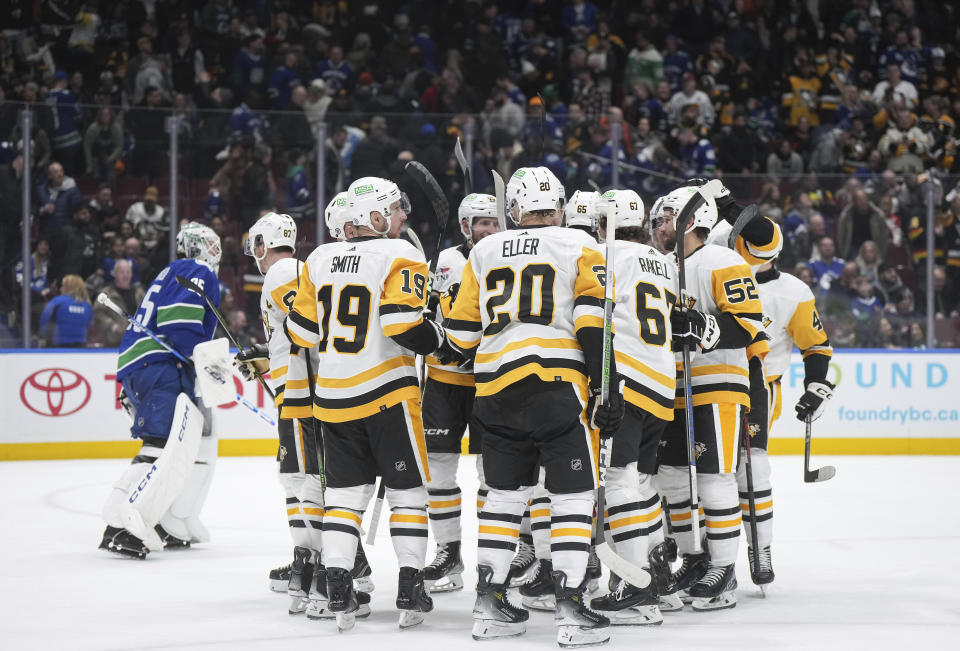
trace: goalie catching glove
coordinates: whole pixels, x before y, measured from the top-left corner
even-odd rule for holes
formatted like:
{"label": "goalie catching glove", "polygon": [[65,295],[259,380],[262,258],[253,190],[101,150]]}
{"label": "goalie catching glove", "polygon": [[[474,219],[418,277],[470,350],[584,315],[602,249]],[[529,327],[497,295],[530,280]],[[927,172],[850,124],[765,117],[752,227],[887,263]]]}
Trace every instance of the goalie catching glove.
{"label": "goalie catching glove", "polygon": [[241,351],[235,356],[234,364],[245,379],[249,381],[255,380],[257,376],[269,372],[270,364],[268,346],[265,344],[257,344]]}
{"label": "goalie catching glove", "polygon": [[825,380],[822,382],[812,381],[807,385],[804,393],[800,398],[795,406],[798,420],[805,421],[809,418],[811,422],[817,420],[822,414],[825,408],[826,401],[832,398],[834,385]]}
{"label": "goalie catching glove", "polygon": [[674,309],[671,313],[671,324],[675,349],[679,350],[685,343],[689,346],[698,345],[703,352],[708,352],[714,349],[720,341],[720,328],[716,318],[693,309],[682,310]]}

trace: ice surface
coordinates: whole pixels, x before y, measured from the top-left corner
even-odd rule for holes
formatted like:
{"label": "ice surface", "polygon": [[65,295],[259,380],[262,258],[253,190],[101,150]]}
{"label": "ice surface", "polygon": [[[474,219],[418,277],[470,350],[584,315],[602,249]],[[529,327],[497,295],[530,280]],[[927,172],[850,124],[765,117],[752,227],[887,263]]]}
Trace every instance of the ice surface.
{"label": "ice surface", "polygon": [[[435,609],[421,626],[400,633],[394,604],[396,564],[384,522],[375,547],[367,547],[376,583],[371,617],[346,634],[338,634],[333,622],[314,622],[286,615],[287,597],[267,591],[268,569],[289,562],[292,546],[286,528],[282,494],[268,458],[221,458],[203,517],[214,540],[188,551],[154,553],[145,561],[128,560],[96,549],[104,526],[98,513],[111,483],[121,474],[126,460],[13,462],[0,464],[0,646],[5,649],[322,649],[328,651],[355,649],[423,650],[556,648],[552,617],[534,612],[524,637],[480,646],[470,638],[475,546],[465,545],[466,591],[435,596]],[[713,613],[666,613],[664,625],[650,629],[616,628],[609,648],[636,649],[958,649],[960,637],[960,516],[956,507],[956,477],[960,461],[954,457],[815,457],[813,465],[835,464],[838,477],[822,484],[802,483],[802,457],[773,457],[775,520],[774,566],[778,577],[763,600],[749,579],[742,537],[737,608]],[[460,463],[465,505],[476,484],[472,457]],[[475,515],[468,511],[463,519],[468,541],[476,528]]]}

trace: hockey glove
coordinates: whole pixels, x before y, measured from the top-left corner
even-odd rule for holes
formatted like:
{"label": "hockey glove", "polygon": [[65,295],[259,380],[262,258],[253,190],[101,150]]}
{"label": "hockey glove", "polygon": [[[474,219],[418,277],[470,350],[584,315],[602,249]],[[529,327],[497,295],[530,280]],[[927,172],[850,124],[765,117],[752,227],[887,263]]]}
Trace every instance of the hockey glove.
{"label": "hockey glove", "polygon": [[442,365],[451,365],[455,364],[464,368],[472,365],[472,360],[458,347],[451,342],[444,332],[439,346],[434,354],[438,361]]}
{"label": "hockey glove", "polygon": [[136,410],[125,389],[122,387],[117,399],[125,413],[130,417],[133,422],[136,422]]}
{"label": "hockey glove", "polygon": [[601,387],[591,387],[587,407],[587,412],[590,429],[599,429],[601,438],[609,438],[615,435],[625,414],[625,404],[619,391],[611,390],[607,404],[600,405]]}
{"label": "hockey glove", "polygon": [[715,317],[692,309],[680,310],[675,308],[671,313],[671,325],[673,333],[674,348],[679,351],[684,344],[690,347],[697,344],[703,352],[708,352],[716,347],[720,340],[720,330],[719,325]]}
{"label": "hockey glove", "polygon": [[807,386],[805,392],[800,398],[795,407],[798,420],[805,421],[808,417],[812,421],[817,420],[822,414],[825,408],[826,401],[832,398],[834,385],[825,380],[822,382],[812,381]]}
{"label": "hockey glove", "polygon": [[235,357],[234,364],[245,379],[249,381],[255,380],[257,376],[269,372],[269,354],[267,344],[258,344],[240,351]]}

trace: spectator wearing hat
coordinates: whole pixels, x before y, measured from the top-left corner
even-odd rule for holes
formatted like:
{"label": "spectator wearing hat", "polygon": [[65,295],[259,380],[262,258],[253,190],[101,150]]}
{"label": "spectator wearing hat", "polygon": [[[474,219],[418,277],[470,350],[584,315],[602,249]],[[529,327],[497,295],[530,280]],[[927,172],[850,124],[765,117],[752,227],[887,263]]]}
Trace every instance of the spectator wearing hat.
{"label": "spectator wearing hat", "polygon": [[148,251],[154,250],[159,240],[161,231],[170,231],[169,217],[165,209],[158,204],[159,195],[157,187],[151,186],[146,189],[142,201],[133,203],[127,210],[125,216],[126,221],[131,223],[137,236]]}
{"label": "spectator wearing hat", "polygon": [[323,79],[314,79],[309,83],[307,98],[304,104],[303,110],[312,129],[319,123],[324,121],[328,109],[333,99],[329,95],[326,83]]}
{"label": "spectator wearing hat", "polygon": [[63,166],[58,162],[54,162],[49,165],[47,172],[47,180],[39,185],[35,193],[39,216],[39,229],[41,233],[54,233],[60,228],[71,222],[75,207],[83,203],[83,198],[73,178],[66,175]]}
{"label": "spectator wearing hat", "polygon": [[702,122],[708,128],[712,126],[715,120],[715,110],[711,101],[706,93],[698,89],[696,79],[692,73],[688,72],[683,74],[681,90],[675,93],[666,107],[671,124],[679,124],[681,120],[681,114],[686,107],[692,104],[698,107],[698,121]]}

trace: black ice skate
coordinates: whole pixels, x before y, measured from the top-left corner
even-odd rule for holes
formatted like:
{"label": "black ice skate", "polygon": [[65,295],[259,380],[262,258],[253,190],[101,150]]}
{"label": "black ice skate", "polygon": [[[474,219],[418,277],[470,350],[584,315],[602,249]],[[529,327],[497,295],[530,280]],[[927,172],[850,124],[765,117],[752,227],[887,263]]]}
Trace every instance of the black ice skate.
{"label": "black ice skate", "polygon": [[692,606],[695,611],[707,611],[736,607],[736,592],[737,584],[734,564],[723,566],[711,565],[703,577],[692,586],[688,592],[692,602]]}
{"label": "black ice skate", "polygon": [[675,581],[675,575],[671,572],[670,565],[677,558],[677,548],[674,541],[668,539],[652,548],[648,553],[649,569],[651,576],[651,589],[658,597],[658,613],[680,611],[683,607],[683,603],[678,595],[678,590]]}
{"label": "black ice skate", "polygon": [[[319,565],[314,570],[306,613],[307,618],[313,620],[328,620],[336,618],[336,613],[330,610],[327,592],[327,572],[325,566]],[[358,607],[354,614],[354,618],[364,618],[370,615],[370,597],[368,593],[355,591]]]}
{"label": "black ice skate", "polygon": [[587,587],[586,592],[596,592],[599,587],[599,581],[602,574],[602,570],[600,561],[596,554],[595,546],[591,544],[590,548],[586,570]]}
{"label": "black ice skate", "polygon": [[690,588],[707,572],[707,555],[705,552],[700,554],[683,554],[681,567],[673,574],[673,581],[676,587],[676,591],[683,604],[691,603],[691,599],[687,593]]}
{"label": "black ice skate", "polygon": [[361,592],[370,593],[374,591],[375,587],[371,579],[372,571],[365,553],[362,543],[358,541],[353,570],[351,574],[354,580],[355,588],[357,592]]}
{"label": "black ice skate", "polygon": [[525,631],[525,623],[529,617],[528,611],[513,605],[508,601],[506,584],[491,584],[493,573],[491,566],[479,565],[477,569],[478,574],[477,595],[473,611],[473,622],[472,636],[474,640],[481,641],[522,635]]}
{"label": "black ice skate", "polygon": [[511,563],[507,579],[508,587],[518,587],[526,583],[532,579],[537,570],[537,559],[531,537],[525,535],[520,537],[515,556]]}
{"label": "black ice skate", "polygon": [[520,586],[521,601],[524,607],[532,609],[553,612],[556,607],[556,594],[553,576],[552,560],[540,560],[537,565],[537,570],[532,580]]}
{"label": "black ice skate", "polygon": [[288,587],[290,576],[291,565],[289,564],[270,570],[269,575],[269,587],[271,591],[279,593],[287,594]]}
{"label": "black ice skate", "polygon": [[359,607],[358,598],[353,585],[353,580],[349,571],[343,568],[327,568],[327,591],[328,599],[327,608],[336,616],[338,630],[342,632],[353,628]]}
{"label": "black ice skate", "polygon": [[772,566],[771,548],[768,546],[759,549],[759,565],[755,566],[755,558],[753,549],[748,548],[748,557],[752,582],[761,588],[761,592],[765,595],[766,590],[766,586],[774,581],[775,575]]}
{"label": "black ice skate", "polygon": [[310,586],[313,578],[314,568],[313,558],[314,553],[311,549],[299,546],[294,548],[294,560],[292,564],[288,590],[291,600],[288,610],[289,614],[294,615],[305,612],[308,606]]}
{"label": "black ice skate", "polygon": [[410,567],[401,567],[399,572],[396,605],[401,612],[399,622],[400,629],[409,628],[423,622],[423,614],[433,610],[433,602],[427,593],[424,584],[423,571]]}
{"label": "black ice skate", "polygon": [[122,528],[114,527],[107,525],[98,548],[122,555],[139,559],[144,560],[149,552],[149,550],[142,541],[127,530]]}
{"label": "black ice skate", "polygon": [[191,542],[188,540],[181,539],[168,532],[158,523],[154,528],[160,539],[163,544],[164,550],[187,549],[191,548]]}
{"label": "black ice skate", "polygon": [[609,642],[610,636],[609,628],[610,620],[603,615],[588,609],[582,600],[586,582],[576,587],[567,587],[567,576],[561,571],[554,571],[553,576],[556,593],[556,601],[555,622],[558,628],[557,639],[558,645],[563,648],[576,648],[601,645]]}
{"label": "black ice skate", "polygon": [[610,624],[616,626],[634,626],[657,625],[661,624],[663,620],[658,607],[659,599],[652,584],[643,589],[638,588],[621,580],[615,589],[608,594],[591,600],[590,607],[595,610],[599,611],[610,620]]}
{"label": "black ice skate", "polygon": [[463,588],[462,572],[464,568],[460,552],[460,541],[455,541],[442,545],[438,545],[436,556],[431,564],[424,568],[423,573],[425,583],[430,593],[435,593],[455,591]]}

